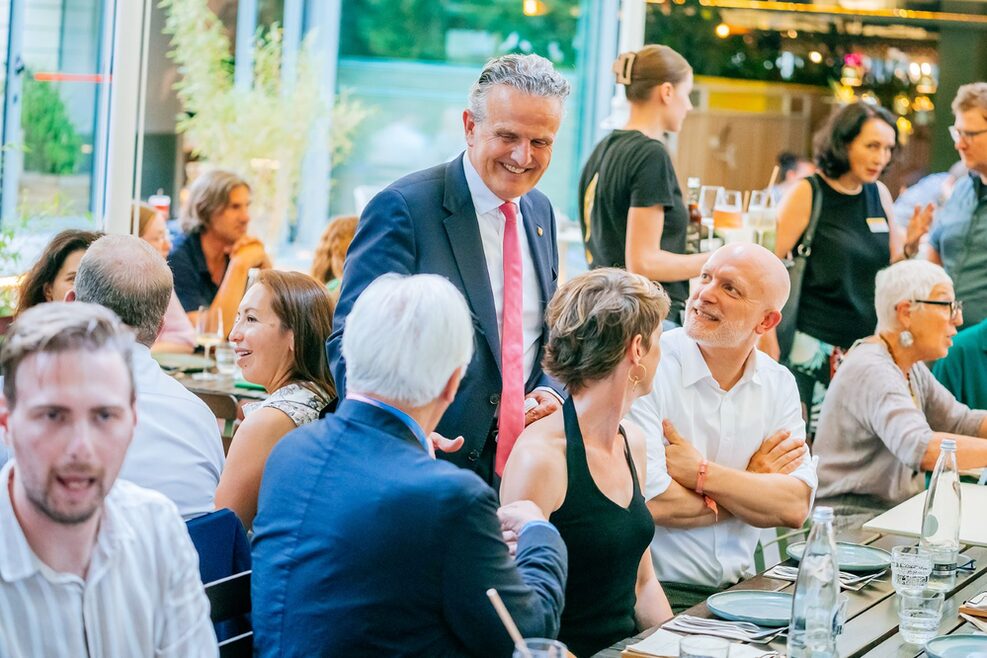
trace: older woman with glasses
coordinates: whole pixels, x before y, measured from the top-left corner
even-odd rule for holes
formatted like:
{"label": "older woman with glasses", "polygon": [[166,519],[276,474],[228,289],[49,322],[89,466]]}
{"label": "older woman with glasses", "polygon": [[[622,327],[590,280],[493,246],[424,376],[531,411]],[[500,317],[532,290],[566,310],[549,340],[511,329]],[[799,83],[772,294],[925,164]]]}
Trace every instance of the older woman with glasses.
{"label": "older woman with glasses", "polygon": [[817,503],[835,506],[842,523],[848,527],[871,517],[924,490],[924,472],[933,469],[943,438],[956,439],[959,468],[987,467],[987,411],[972,410],[962,404],[934,378],[925,363],[945,356],[962,321],[962,303],[955,298],[952,280],[940,266],[924,261],[901,261],[877,273],[875,299],[878,322],[876,335],[858,341],[847,355],[834,378],[823,405],[813,451],[820,459]]}

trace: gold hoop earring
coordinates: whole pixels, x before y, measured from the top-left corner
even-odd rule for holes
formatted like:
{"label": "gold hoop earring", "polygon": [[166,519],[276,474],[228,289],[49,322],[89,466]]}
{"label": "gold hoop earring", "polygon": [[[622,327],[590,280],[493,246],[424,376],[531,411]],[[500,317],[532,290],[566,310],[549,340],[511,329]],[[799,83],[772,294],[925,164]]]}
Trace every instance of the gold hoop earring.
{"label": "gold hoop earring", "polygon": [[[632,366],[631,371],[628,376],[628,380],[632,383],[632,390],[636,388],[646,375],[646,369],[641,363],[637,363]],[[637,367],[641,368],[641,375],[636,377],[634,374],[633,369]]]}

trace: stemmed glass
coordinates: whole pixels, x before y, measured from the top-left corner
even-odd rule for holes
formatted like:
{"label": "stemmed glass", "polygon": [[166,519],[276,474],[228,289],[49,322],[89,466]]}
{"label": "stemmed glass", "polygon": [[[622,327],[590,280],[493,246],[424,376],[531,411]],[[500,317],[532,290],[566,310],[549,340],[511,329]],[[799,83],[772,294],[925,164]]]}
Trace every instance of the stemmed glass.
{"label": "stemmed glass", "polygon": [[721,188],[717,194],[713,211],[713,215],[714,225],[718,228],[739,228],[742,224],[742,201],[740,192],[736,190],[726,190]]}
{"label": "stemmed glass", "polygon": [[[196,344],[204,348],[204,355],[208,360],[211,350],[225,340],[225,333],[223,329],[223,323],[222,312],[220,308],[213,309],[208,306],[200,306],[198,311],[196,325]],[[208,368],[192,376],[195,380],[211,380],[216,379],[217,375],[212,373]]]}
{"label": "stemmed glass", "polygon": [[702,224],[707,230],[706,238],[711,242],[714,234],[714,229],[713,212],[719,192],[724,189],[719,186],[702,186],[700,191],[699,202],[699,207],[702,218]]}
{"label": "stemmed glass", "polygon": [[773,232],[776,227],[775,210],[770,207],[770,196],[767,190],[753,190],[751,194],[748,210],[748,224],[755,234],[755,242],[771,250],[775,249],[774,244]]}

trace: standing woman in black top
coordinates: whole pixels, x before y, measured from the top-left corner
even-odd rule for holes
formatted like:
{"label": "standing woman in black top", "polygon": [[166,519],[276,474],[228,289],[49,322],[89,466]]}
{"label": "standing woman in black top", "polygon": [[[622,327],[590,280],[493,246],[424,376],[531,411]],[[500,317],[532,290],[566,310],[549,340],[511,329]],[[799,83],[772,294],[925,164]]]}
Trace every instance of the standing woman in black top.
{"label": "standing woman in black top", "polygon": [[[875,275],[890,263],[916,254],[920,239],[927,230],[932,216],[932,206],[916,211],[907,233],[887,218],[893,217],[893,202],[887,187],[879,180],[899,142],[894,117],[884,108],[860,102],[840,109],[815,136],[814,156],[819,172],[816,176],[822,196],[821,210],[802,285],[795,338],[785,362],[795,376],[811,422],[820,407],[834,369],[854,341],[873,334],[877,321],[874,303]],[[812,183],[807,178],[796,185],[780,202],[776,253],[782,258],[797,246],[808,225],[813,203]],[[761,347],[778,359],[778,342],[773,331]]]}
{"label": "standing woman in black top", "polygon": [[690,99],[693,83],[692,68],[682,56],[668,46],[650,45],[639,51],[621,54],[614,65],[618,83],[625,85],[630,109],[629,119],[623,129],[613,131],[597,145],[584,167],[580,181],[580,218],[589,267],[621,267],[661,283],[673,302],[669,319],[679,325],[688,293],[688,279],[698,275],[709,254],[684,254],[688,212],[664,139],[668,134],[679,132],[687,113],[693,108]]}
{"label": "standing woman in black top", "polygon": [[644,277],[614,268],[603,268],[580,275],[559,288],[546,313],[549,331],[544,360],[544,369],[563,383],[571,394],[562,409],[526,427],[507,462],[501,485],[501,502],[529,499],[538,505],[559,531],[567,546],[569,570],[559,637],[576,656],[588,656],[632,634],[671,618],[671,609],[656,577],[649,547],[655,527],[641,490],[647,459],[644,432],[622,419],[635,399],[650,392],[660,356],[661,324],[668,312],[669,299],[660,287]]}

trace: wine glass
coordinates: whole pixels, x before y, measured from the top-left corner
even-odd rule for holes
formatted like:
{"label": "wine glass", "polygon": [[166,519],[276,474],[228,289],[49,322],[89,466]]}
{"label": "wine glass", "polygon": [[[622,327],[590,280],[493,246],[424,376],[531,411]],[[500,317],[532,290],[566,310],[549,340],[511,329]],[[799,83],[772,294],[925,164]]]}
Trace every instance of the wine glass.
{"label": "wine glass", "polygon": [[[205,358],[209,358],[211,350],[225,340],[225,333],[223,329],[222,309],[205,306],[199,306],[196,324],[196,344],[203,347]],[[193,379],[204,380],[212,380],[218,377],[207,369],[193,375]]]}
{"label": "wine glass", "polygon": [[702,224],[707,230],[707,244],[711,245],[714,231],[713,212],[717,196],[723,188],[719,186],[702,186],[700,191],[699,202],[699,207],[702,218]]}
{"label": "wine glass", "polygon": [[773,251],[775,242],[776,218],[776,211],[771,205],[770,193],[766,190],[754,190],[751,194],[748,210],[748,225],[755,233],[755,242],[760,245]]}

